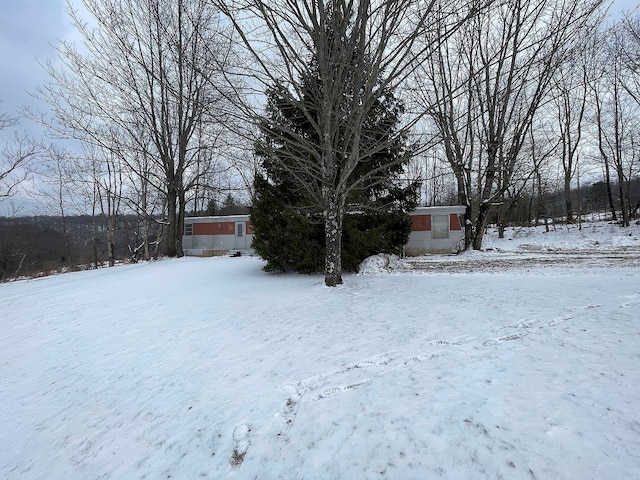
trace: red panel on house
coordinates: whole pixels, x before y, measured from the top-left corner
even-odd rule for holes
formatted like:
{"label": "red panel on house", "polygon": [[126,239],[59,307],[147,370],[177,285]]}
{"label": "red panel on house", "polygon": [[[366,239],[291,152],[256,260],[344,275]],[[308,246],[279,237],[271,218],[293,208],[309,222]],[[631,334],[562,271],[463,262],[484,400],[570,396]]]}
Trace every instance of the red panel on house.
{"label": "red panel on house", "polygon": [[213,223],[193,223],[193,235],[235,235],[235,222],[215,222]]}
{"label": "red panel on house", "polygon": [[411,231],[431,231],[431,215],[411,215],[410,217],[412,222]]}
{"label": "red panel on house", "polygon": [[458,231],[462,230],[459,218],[460,217],[456,214],[452,213],[451,215],[450,213],[450,230],[453,231]]}
{"label": "red panel on house", "polygon": [[248,235],[253,234],[253,232],[252,227],[250,222],[246,222],[246,234]]}

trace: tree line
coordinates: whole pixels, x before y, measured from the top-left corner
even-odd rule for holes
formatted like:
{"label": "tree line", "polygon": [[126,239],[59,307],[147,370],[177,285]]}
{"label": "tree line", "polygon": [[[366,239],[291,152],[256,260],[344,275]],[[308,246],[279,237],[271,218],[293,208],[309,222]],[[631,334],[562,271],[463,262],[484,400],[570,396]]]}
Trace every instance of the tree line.
{"label": "tree line", "polygon": [[[141,226],[136,215],[121,215],[115,232],[110,236],[114,244],[107,244],[106,226],[100,216],[76,215],[57,216],[53,215],[29,216],[0,217],[0,282],[11,281],[20,278],[46,275],[75,270],[99,268],[110,263],[110,255],[115,254],[119,260],[137,261],[141,253],[134,249],[141,241]],[[152,247],[152,256],[156,251],[158,230],[154,228],[150,233]]]}
{"label": "tree line", "polygon": [[[109,261],[115,261],[115,233],[123,212],[139,217],[142,258],[153,256],[153,241],[169,256],[181,256],[184,217],[241,191],[269,223],[279,220],[285,238],[298,222],[302,249],[319,250],[326,285],[340,285],[342,269],[344,240],[364,231],[386,232],[381,225],[401,225],[411,205],[437,202],[440,197],[465,205],[465,247],[480,249],[488,221],[503,225],[528,203],[536,219],[550,216],[549,202],[539,201],[561,190],[564,216],[569,223],[580,211],[572,194],[581,182],[603,181],[609,211],[621,225],[628,225],[635,205],[630,182],[638,176],[640,20],[636,12],[612,24],[605,23],[608,3],[601,0],[477,0],[467,1],[369,0],[291,1],[239,0],[103,0],[82,2],[91,17],[88,23],[69,5],[68,12],[84,43],[59,42],[59,63],[45,65],[50,80],[33,93],[50,107],[45,113],[26,109],[21,114],[46,126],[51,138],[45,146],[18,137],[3,153],[0,179],[6,196],[31,172],[29,190],[57,215],[80,212],[103,218]],[[0,116],[0,128],[11,128],[15,118]],[[268,229],[258,222],[257,237]],[[263,199],[281,202],[272,209]]]}
{"label": "tree line", "polygon": [[[156,259],[162,254],[163,242],[163,223],[161,217],[153,218],[149,224],[144,217],[130,213],[119,214],[117,223],[111,232],[106,231],[110,227],[102,215],[86,215],[49,213],[48,215],[28,215],[0,216],[0,282],[11,281],[20,278],[46,275],[68,271],[99,268],[121,262],[136,262],[142,259]],[[247,214],[249,209],[229,193],[222,202],[210,201],[204,210],[189,210],[186,215],[203,216]],[[142,247],[145,243],[148,247],[148,253]]]}

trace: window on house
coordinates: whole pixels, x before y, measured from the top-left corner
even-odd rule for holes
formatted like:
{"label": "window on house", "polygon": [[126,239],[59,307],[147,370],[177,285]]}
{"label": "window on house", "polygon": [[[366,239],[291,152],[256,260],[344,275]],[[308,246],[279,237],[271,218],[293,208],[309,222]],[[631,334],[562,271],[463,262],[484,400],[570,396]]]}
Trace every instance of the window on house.
{"label": "window on house", "polygon": [[244,230],[243,227],[245,226],[241,223],[238,223],[236,227],[237,227],[237,237],[243,237],[244,233],[243,234]]}
{"label": "window on house", "polygon": [[192,236],[193,234],[193,225],[192,223],[188,223],[186,224],[185,225],[185,236]]}
{"label": "window on house", "polygon": [[432,239],[445,239],[449,238],[449,215],[432,215],[431,222],[432,235]]}

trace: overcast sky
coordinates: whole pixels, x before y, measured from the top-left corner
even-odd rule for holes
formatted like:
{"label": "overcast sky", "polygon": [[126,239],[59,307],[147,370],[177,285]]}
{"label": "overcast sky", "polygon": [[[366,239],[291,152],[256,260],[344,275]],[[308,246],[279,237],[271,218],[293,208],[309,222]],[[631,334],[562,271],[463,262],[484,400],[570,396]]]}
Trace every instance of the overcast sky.
{"label": "overcast sky", "polygon": [[65,12],[64,0],[2,0],[2,8],[0,8],[0,102],[0,111],[13,115],[21,105],[34,104],[27,92],[33,92],[38,84],[43,81],[44,75],[40,63],[55,59],[54,46],[59,38],[64,38],[73,33]]}
{"label": "overcast sky", "polygon": [[[15,114],[20,107],[30,105],[42,108],[29,94],[36,90],[37,85],[46,80],[41,64],[48,60],[55,61],[56,57],[54,47],[60,38],[73,38],[75,33],[65,12],[65,0],[1,0],[0,17],[0,112]],[[616,0],[614,11],[628,11],[639,4],[639,0]],[[24,120],[21,128],[32,129]],[[80,4],[79,0],[75,0],[75,4]]]}
{"label": "overcast sky", "polygon": [[[31,96],[36,90],[38,85],[44,83],[47,79],[42,65],[48,61],[56,61],[55,47],[60,39],[79,40],[66,12],[66,0],[0,0],[0,113],[17,116],[20,107],[29,106],[34,110],[46,111],[47,106],[36,100]],[[26,131],[38,139],[44,130],[23,119],[18,127],[9,131],[0,132],[0,144],[11,140],[15,132]],[[619,17],[623,11],[628,12],[639,6],[640,0],[615,0],[611,13],[615,17]],[[81,8],[81,0],[71,0],[75,8]],[[3,210],[6,206],[6,202],[0,202],[0,215],[6,214]]]}

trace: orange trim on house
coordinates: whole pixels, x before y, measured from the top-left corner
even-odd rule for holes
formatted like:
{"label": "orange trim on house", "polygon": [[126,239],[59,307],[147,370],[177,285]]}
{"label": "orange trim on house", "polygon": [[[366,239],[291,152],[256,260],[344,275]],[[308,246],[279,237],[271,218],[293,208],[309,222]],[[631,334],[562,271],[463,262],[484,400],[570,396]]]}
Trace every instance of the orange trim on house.
{"label": "orange trim on house", "polygon": [[410,217],[412,222],[411,231],[431,231],[431,215],[411,215]]}
{"label": "orange trim on house", "polygon": [[450,213],[450,231],[458,231],[462,230],[459,217],[457,214],[452,213],[451,215]]}
{"label": "orange trim on house", "polygon": [[235,235],[235,222],[213,222],[211,223],[193,223],[193,235]]}

